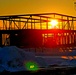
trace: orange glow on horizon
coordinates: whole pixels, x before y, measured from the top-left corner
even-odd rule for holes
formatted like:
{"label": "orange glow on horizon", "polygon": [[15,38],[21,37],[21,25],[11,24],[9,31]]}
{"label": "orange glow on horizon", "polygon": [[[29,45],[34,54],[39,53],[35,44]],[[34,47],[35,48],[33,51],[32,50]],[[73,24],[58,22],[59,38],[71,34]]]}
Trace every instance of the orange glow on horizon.
{"label": "orange glow on horizon", "polygon": [[65,59],[69,59],[68,58],[67,56],[61,56],[61,58]]}

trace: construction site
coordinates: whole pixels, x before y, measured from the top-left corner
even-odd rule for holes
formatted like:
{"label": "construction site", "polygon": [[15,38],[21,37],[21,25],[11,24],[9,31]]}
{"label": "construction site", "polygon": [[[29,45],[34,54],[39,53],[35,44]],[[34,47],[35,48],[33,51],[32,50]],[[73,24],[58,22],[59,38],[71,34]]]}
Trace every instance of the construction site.
{"label": "construction site", "polygon": [[[37,48],[41,47],[42,48],[44,47],[49,48],[53,48],[57,47],[60,48],[64,48],[69,47],[67,48],[75,47],[76,45],[76,17],[66,15],[55,13],[45,13],[41,14],[29,14],[17,15],[1,16],[0,17],[0,44],[1,48],[3,46],[16,46],[26,48]],[[57,24],[58,25],[55,25],[51,24],[52,19],[54,22],[54,20],[58,21]]]}

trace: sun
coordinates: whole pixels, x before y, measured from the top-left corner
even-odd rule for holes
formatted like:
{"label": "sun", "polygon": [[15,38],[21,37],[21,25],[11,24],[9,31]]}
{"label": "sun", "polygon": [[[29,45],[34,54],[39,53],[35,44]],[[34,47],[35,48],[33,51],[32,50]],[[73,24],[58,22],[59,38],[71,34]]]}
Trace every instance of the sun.
{"label": "sun", "polygon": [[58,20],[56,20],[52,19],[50,22],[51,28],[58,28]]}

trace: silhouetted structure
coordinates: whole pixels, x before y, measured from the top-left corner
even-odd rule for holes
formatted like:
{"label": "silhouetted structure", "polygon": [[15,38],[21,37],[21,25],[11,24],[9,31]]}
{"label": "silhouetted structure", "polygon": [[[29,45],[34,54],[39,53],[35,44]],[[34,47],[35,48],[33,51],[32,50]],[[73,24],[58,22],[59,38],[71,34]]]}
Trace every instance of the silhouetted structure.
{"label": "silhouetted structure", "polygon": [[[74,46],[75,48],[76,44],[76,26],[75,28],[76,22],[76,17],[64,15],[56,13],[45,13],[41,14],[29,14],[17,15],[1,16],[0,17],[0,46],[14,45],[20,47],[26,47],[30,48],[29,47],[33,48],[42,47],[49,47],[47,48],[52,47],[70,47]],[[49,23],[51,19],[57,19],[59,23],[58,24],[58,28],[51,28],[50,24]]]}

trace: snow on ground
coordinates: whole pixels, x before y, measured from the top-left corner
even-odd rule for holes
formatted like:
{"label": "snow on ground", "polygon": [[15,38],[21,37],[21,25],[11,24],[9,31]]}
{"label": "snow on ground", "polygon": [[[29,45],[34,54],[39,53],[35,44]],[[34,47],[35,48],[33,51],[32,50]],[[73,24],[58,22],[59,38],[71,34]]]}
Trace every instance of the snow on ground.
{"label": "snow on ground", "polygon": [[[5,69],[7,71],[12,71],[10,72],[17,71],[22,71],[26,70],[25,66],[22,64],[26,61],[33,60],[35,59],[34,53],[30,52],[31,53],[27,52],[23,51],[23,50],[18,48],[14,46],[10,47],[8,47],[0,48],[0,67]],[[2,70],[2,69],[1,68],[1,70]]]}
{"label": "snow on ground", "polygon": [[[50,65],[63,65],[72,66],[76,66],[76,59],[68,60],[70,59],[64,59],[60,57],[57,58],[57,56],[53,57],[55,58],[49,57],[40,57],[42,56],[38,57],[40,56],[35,56],[35,53],[33,52],[28,52],[23,49],[18,48],[15,46],[8,46],[10,47],[6,47],[0,48],[0,72],[4,71],[4,70],[12,72],[21,71],[26,71],[27,70],[25,65],[24,64],[29,61],[31,61],[36,62],[39,66],[40,67],[48,67]],[[72,56],[74,53],[74,56],[76,52],[72,53]]]}

